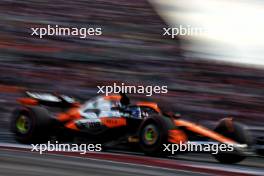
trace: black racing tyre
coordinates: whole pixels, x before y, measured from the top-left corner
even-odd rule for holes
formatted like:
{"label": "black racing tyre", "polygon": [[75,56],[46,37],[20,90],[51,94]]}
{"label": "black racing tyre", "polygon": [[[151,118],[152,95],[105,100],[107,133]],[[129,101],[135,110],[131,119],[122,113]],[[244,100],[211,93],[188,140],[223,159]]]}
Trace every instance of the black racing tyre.
{"label": "black racing tyre", "polygon": [[[215,129],[216,132],[237,142],[240,144],[246,144],[249,146],[253,145],[252,144],[252,140],[251,136],[247,130],[246,131],[245,126],[238,122],[234,122],[233,120],[229,119],[222,119]],[[240,162],[246,158],[246,156],[242,153],[238,151],[234,151],[230,153],[226,152],[220,152],[217,154],[212,155],[219,161],[219,162],[227,164],[232,164]]]}
{"label": "black racing tyre", "polygon": [[51,132],[52,123],[50,115],[46,109],[41,107],[29,107],[21,109],[17,109],[14,113],[11,120],[11,131],[15,134],[15,138],[18,142],[23,143],[30,144],[47,142],[50,136]]}
{"label": "black racing tyre", "polygon": [[164,152],[163,151],[163,144],[167,144],[168,142],[168,131],[172,129],[174,129],[174,125],[171,119],[170,118],[156,115],[152,115],[154,116],[150,117],[143,121],[139,129],[139,144],[142,151],[147,155],[154,156],[161,155],[163,156],[168,154]]}

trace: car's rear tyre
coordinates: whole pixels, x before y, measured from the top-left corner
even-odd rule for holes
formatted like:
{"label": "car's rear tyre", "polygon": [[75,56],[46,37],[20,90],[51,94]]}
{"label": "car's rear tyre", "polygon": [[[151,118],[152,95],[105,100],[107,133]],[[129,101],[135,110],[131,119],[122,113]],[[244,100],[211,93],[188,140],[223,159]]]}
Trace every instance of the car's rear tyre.
{"label": "car's rear tyre", "polygon": [[[237,142],[240,144],[247,144],[249,147],[252,143],[252,139],[249,133],[245,128],[245,126],[240,123],[236,122],[235,122],[231,119],[223,119],[215,129],[216,132]],[[212,155],[219,161],[219,162],[227,164],[232,164],[240,162],[246,158],[246,156],[242,153],[238,151],[235,150],[235,151],[229,153],[227,152],[220,152],[217,154]]]}
{"label": "car's rear tyre", "polygon": [[26,107],[28,108],[19,109],[15,111],[12,117],[11,122],[11,130],[14,134],[17,141],[21,143],[41,143],[45,142],[49,139],[51,132],[52,123],[51,118],[48,112],[45,108],[39,107]]}
{"label": "car's rear tyre", "polygon": [[167,144],[168,142],[168,134],[169,130],[173,129],[174,127],[173,123],[170,118],[158,116],[159,115],[155,115],[143,121],[139,129],[139,144],[142,151],[147,155],[153,156],[162,155],[162,156],[167,155],[167,153],[163,151],[163,144]]}

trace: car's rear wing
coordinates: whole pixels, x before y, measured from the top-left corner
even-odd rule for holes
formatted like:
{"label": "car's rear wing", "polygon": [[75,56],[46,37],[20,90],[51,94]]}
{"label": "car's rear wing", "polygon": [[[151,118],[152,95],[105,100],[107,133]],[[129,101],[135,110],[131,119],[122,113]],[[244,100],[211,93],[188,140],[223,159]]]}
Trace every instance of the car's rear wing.
{"label": "car's rear wing", "polygon": [[64,107],[75,106],[79,106],[79,102],[78,102],[73,98],[69,96],[65,95],[56,94],[46,93],[42,93],[32,92],[26,91],[28,92],[25,92],[27,97],[25,98],[20,98],[19,97],[18,102],[24,105],[38,105],[40,104],[48,106],[55,106]]}

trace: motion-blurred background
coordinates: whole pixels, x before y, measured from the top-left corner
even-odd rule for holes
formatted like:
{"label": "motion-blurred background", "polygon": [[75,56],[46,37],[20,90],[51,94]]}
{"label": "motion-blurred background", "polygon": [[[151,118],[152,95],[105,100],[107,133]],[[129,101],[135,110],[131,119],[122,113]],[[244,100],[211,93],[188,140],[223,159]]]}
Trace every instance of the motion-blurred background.
{"label": "motion-blurred background", "polygon": [[[259,1],[232,1],[232,5],[226,1],[219,5],[214,1],[185,1],[156,1],[139,0],[135,1],[123,0],[108,1],[104,0],[78,0],[72,1],[56,0],[1,0],[0,5],[0,111],[0,127],[6,127],[11,112],[16,104],[15,99],[23,95],[24,90],[57,92],[67,94],[84,100],[96,95],[98,85],[106,85],[115,82],[119,83],[123,82],[129,85],[168,85],[169,93],[165,95],[156,95],[149,98],[144,96],[130,95],[138,99],[147,99],[158,102],[162,105],[169,105],[175,111],[179,112],[184,116],[205,123],[213,122],[225,116],[233,116],[249,125],[263,127],[264,93],[264,71],[261,66],[261,53],[263,46],[259,39],[263,39],[263,34],[259,32],[263,22],[257,20],[264,15],[250,5],[264,5]],[[49,24],[70,27],[83,27],[98,26],[103,28],[103,35],[86,39],[82,39],[72,36],[46,36],[40,39],[31,35],[30,27],[45,27]],[[199,36],[184,36],[174,39],[162,35],[164,27],[174,26],[178,24],[188,24],[209,29],[209,33]],[[234,32],[234,27],[239,32],[239,26],[246,24],[261,24],[253,30],[239,33]],[[253,31],[252,38],[243,35]],[[237,15],[233,16],[227,12],[232,12]],[[251,55],[246,49],[257,55]],[[246,11],[248,6],[253,11]],[[248,13],[251,18],[246,18]],[[256,12],[255,16],[250,12]],[[239,62],[243,60],[247,62]]]}

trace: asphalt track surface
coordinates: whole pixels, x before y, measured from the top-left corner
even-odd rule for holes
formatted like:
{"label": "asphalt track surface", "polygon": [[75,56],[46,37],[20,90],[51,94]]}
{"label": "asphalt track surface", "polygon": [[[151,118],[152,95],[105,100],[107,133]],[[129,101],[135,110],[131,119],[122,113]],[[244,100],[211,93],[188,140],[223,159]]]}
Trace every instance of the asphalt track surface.
{"label": "asphalt track surface", "polygon": [[144,176],[150,175],[157,176],[168,175],[166,176],[177,175],[193,175],[193,173],[188,171],[176,171],[172,169],[161,168],[157,167],[150,167],[142,165],[130,164],[126,164],[118,162],[114,162],[103,160],[84,158],[68,157],[57,155],[47,155],[39,156],[39,154],[25,153],[21,152],[7,151],[0,151],[1,160],[0,163],[0,168],[1,172],[0,175],[14,175],[18,174],[32,176],[40,175],[69,176],[76,175],[74,176],[88,175],[107,176],[105,175],[121,176],[140,175]]}
{"label": "asphalt track surface", "polygon": [[232,165],[227,165],[221,164],[214,160],[214,158],[207,154],[184,154],[169,158],[163,158],[147,157],[142,154],[116,150],[94,153],[89,153],[85,155],[80,155],[79,153],[65,152],[51,152],[41,155],[38,153],[30,151],[30,146],[19,145],[14,142],[8,131],[0,130],[0,175],[10,176],[13,175],[37,175],[41,176],[52,175],[66,175],[64,176],[71,175],[99,175],[119,176],[136,175],[151,175],[155,176],[164,175],[168,176],[173,175],[222,175],[226,176],[237,175],[247,176],[256,175],[264,175],[264,158],[258,157],[250,157],[238,164]]}

